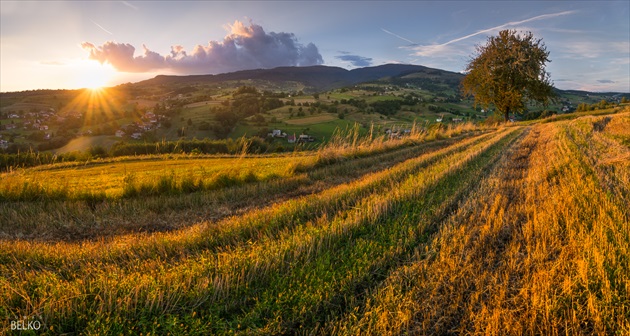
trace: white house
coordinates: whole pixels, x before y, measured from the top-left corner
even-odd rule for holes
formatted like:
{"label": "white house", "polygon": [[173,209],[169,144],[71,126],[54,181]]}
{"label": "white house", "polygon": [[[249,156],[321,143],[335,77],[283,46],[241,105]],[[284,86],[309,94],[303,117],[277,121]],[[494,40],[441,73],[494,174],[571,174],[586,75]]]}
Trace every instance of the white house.
{"label": "white house", "polygon": [[304,134],[302,134],[298,136],[297,142],[314,142],[315,140],[315,138],[311,136]]}
{"label": "white house", "polygon": [[123,137],[125,134],[126,133],[122,130],[118,130],[115,132],[115,136],[118,137]]}

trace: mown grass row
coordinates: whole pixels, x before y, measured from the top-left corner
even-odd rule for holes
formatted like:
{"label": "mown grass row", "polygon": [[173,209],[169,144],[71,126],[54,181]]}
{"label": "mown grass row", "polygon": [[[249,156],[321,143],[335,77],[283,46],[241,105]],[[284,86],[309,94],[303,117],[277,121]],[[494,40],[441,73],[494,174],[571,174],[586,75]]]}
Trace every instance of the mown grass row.
{"label": "mown grass row", "polygon": [[453,137],[468,133],[487,131],[486,127],[467,122],[467,123],[444,126],[440,124],[435,125],[428,130],[418,126],[414,122],[408,134],[400,138],[391,138],[387,135],[375,135],[373,127],[367,135],[362,137],[358,123],[352,128],[344,131],[336,130],[329,141],[320,148],[317,152],[315,165],[324,165],[353,158],[362,157],[392,150],[401,147],[426,142]]}
{"label": "mown grass row", "polygon": [[0,203],[0,218],[5,218],[0,223],[0,235],[8,238],[70,240],[76,240],[116,235],[136,231],[159,231],[170,230],[205,220],[215,220],[249,208],[264,206],[276,201],[319,191],[338,184],[344,183],[419,155],[441,149],[465,139],[465,137],[418,144],[383,153],[323,166],[289,177],[235,186],[213,191],[199,193],[176,195],[164,195],[114,201],[88,203],[81,201],[69,201]]}
{"label": "mown grass row", "polygon": [[[45,265],[59,258],[70,256],[74,258],[80,256],[94,260],[110,260],[115,263],[124,262],[116,257],[132,253],[135,260],[144,256],[148,258],[155,257],[167,258],[209,248],[223,247],[266,237],[272,237],[286,228],[297,225],[315,217],[330,216],[336,213],[356,206],[362,198],[386,190],[390,190],[392,185],[407,177],[412,172],[418,169],[429,167],[436,162],[454,154],[463,153],[471,147],[478,148],[490,140],[495,141],[504,136],[505,132],[497,134],[491,134],[465,140],[448,147],[427,153],[404,161],[384,170],[368,174],[358,180],[332,187],[318,193],[289,200],[243,214],[237,217],[229,217],[217,222],[205,222],[174,232],[121,236],[110,242],[87,242],[80,245],[60,242],[55,244],[47,245],[25,241],[1,242],[6,251],[11,251],[19,258],[37,258]],[[37,245],[38,249],[33,249],[32,245]],[[40,259],[49,257],[54,259]]]}
{"label": "mown grass row", "polygon": [[[362,294],[380,283],[390,269],[404,260],[417,244],[425,240],[439,218],[449,212],[456,203],[483,172],[483,168],[491,166],[498,153],[518,134],[513,134],[487,146],[432,165],[430,169],[413,174],[397,188],[394,194],[376,195],[368,199],[353,213],[337,217],[314,234],[300,234],[299,237],[312,237],[310,242],[287,248],[284,258],[278,258],[268,264],[282,265],[278,271],[266,273],[271,277],[262,285],[258,276],[252,286],[244,282],[246,301],[237,299],[232,302],[233,308],[228,307],[224,325],[212,320],[213,332],[220,333],[230,330],[237,333],[274,334],[310,333],[319,330],[328,321],[343,313],[363,304]],[[221,304],[219,314],[223,313],[225,308]],[[261,271],[250,274],[266,274]],[[235,310],[239,315],[233,317]]]}
{"label": "mown grass row", "polygon": [[[616,201],[615,195],[607,194],[607,186],[601,183],[601,175],[611,171],[598,172],[595,164],[590,162],[581,143],[590,135],[575,133],[576,123],[538,125],[519,145],[514,147],[453,215],[449,218],[428,244],[419,246],[408,264],[393,270],[377,289],[370,292],[365,305],[335,321],[330,322],[325,330],[340,334],[472,334],[513,335],[534,334],[557,335],[630,334],[630,266],[628,260],[630,249],[630,210]],[[629,187],[622,180],[623,188]]]}
{"label": "mown grass row", "polygon": [[597,176],[600,184],[606,191],[607,197],[621,206],[630,204],[630,145],[624,145],[625,140],[630,138],[630,112],[612,117],[587,117],[578,119],[564,125],[565,132],[571,141],[579,150],[581,154],[579,158],[592,169]]}
{"label": "mown grass row", "polygon": [[[297,155],[245,157],[247,143],[244,142],[244,153],[243,157],[203,158],[196,159],[178,156],[181,160],[165,160],[163,168],[155,165],[155,161],[140,158],[134,161],[112,161],[112,165],[106,166],[103,162],[78,166],[73,171],[56,167],[67,167],[67,164],[51,165],[44,169],[24,169],[2,174],[2,185],[0,185],[0,202],[21,202],[67,200],[75,200],[84,201],[92,206],[107,200],[125,199],[163,195],[178,195],[210,190],[214,190],[257,182],[288,177],[345,160],[371,156],[398,150],[401,148],[482,130],[472,124],[464,124],[453,127],[437,128],[426,133],[414,128],[409,136],[399,139],[389,139],[384,136],[361,136],[358,126],[345,132],[337,133],[331,141],[311,155],[301,153]],[[133,171],[126,172],[128,164]],[[124,176],[120,171],[122,166],[125,170]],[[181,161],[190,163],[184,166]]]}
{"label": "mown grass row", "polygon": [[[430,165],[423,165],[421,159],[390,184],[397,188],[359,195],[357,209],[343,207],[336,213],[307,211],[309,215],[300,219],[300,211],[274,211],[269,219],[286,221],[284,225],[270,225],[251,230],[251,222],[234,236],[229,230],[215,251],[208,245],[186,246],[187,257],[165,262],[163,253],[171,246],[166,236],[156,236],[152,243],[161,247],[143,256],[142,243],[123,247],[113,263],[102,264],[86,256],[67,251],[68,259],[56,258],[64,265],[56,265],[51,251],[39,251],[29,257],[27,251],[16,249],[2,258],[5,267],[11,259],[31,260],[34,264],[18,271],[5,270],[11,274],[3,285],[14,287],[4,299],[16,310],[11,313],[31,313],[41,310],[48,324],[67,330],[80,330],[96,333],[138,332],[131,327],[139,327],[145,332],[153,330],[159,333],[170,331],[203,333],[225,331],[222,327],[239,329],[239,325],[266,330],[297,331],[300,324],[312,327],[313,313],[317,315],[332,313],[334,305],[319,305],[318,296],[305,293],[327,293],[338,300],[353,298],[352,289],[363,283],[369,284],[375,267],[390,267],[421,233],[412,234],[419,223],[406,213],[420,212],[431,218],[442,204],[454,202],[467,186],[460,183],[463,177],[471,183],[515,134],[507,138],[503,132],[492,139],[443,154],[434,154],[438,159]],[[301,293],[305,311],[292,311],[294,298],[275,306],[271,301],[278,290],[291,296]],[[261,321],[271,322],[263,312],[269,309],[276,314],[288,314],[286,322],[275,320],[277,324],[263,325]],[[296,291],[294,287],[313,278],[313,291]],[[329,271],[332,261],[345,254],[343,267]],[[295,273],[290,286],[282,284],[286,270]],[[255,301],[242,302],[247,292],[257,296],[260,304]],[[216,232],[201,231],[200,236],[208,240],[216,236]],[[399,239],[410,239],[399,252]],[[37,296],[23,290],[34,285]],[[416,203],[422,195],[426,196],[423,206]],[[52,272],[42,265],[55,265]],[[355,239],[366,238],[366,245]],[[234,308],[243,311],[235,315]],[[287,261],[296,263],[287,267]],[[348,189],[361,189],[354,185]]]}

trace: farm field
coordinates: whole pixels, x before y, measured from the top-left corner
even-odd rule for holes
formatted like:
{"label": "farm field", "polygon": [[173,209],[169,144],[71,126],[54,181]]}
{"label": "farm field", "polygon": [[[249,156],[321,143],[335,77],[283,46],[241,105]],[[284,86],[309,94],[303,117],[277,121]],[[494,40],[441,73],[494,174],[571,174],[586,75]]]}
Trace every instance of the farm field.
{"label": "farm field", "polygon": [[326,115],[322,115],[297,119],[288,120],[284,121],[288,124],[293,125],[307,125],[329,121],[331,121],[337,119],[335,116],[328,114],[324,114]]}
{"label": "farm field", "polygon": [[[630,111],[620,113],[488,129],[418,136],[415,140],[362,148],[333,144],[311,156],[211,158],[100,163],[92,166],[53,166],[13,173],[17,189],[25,178],[62,181],[74,190],[62,197],[26,200],[10,199],[0,205],[0,316],[29,316],[40,320],[47,334],[199,334],[336,334],[340,335],[435,334],[630,334],[630,133]],[[229,169],[244,178],[206,188],[207,181],[195,172],[216,169],[216,173]],[[124,171],[145,171],[153,189],[129,182],[133,191],[125,194]],[[103,198],[88,197],[98,183],[109,190]],[[84,194],[73,180],[93,176]],[[181,177],[189,175],[195,188],[185,191]],[[0,332],[9,333],[9,323],[1,323]],[[169,170],[178,172],[169,181]]]}

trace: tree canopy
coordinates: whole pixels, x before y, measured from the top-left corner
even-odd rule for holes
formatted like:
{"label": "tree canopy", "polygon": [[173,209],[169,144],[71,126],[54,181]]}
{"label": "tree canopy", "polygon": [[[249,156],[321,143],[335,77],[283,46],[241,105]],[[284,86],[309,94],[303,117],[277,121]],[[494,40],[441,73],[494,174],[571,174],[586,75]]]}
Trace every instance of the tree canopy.
{"label": "tree canopy", "polygon": [[522,113],[525,109],[527,102],[532,101],[546,105],[554,96],[553,87],[544,65],[549,61],[549,53],[541,39],[535,39],[530,31],[520,35],[514,30],[503,30],[496,36],[490,37],[485,45],[477,47],[477,54],[468,64],[466,68],[467,74],[462,83],[461,89],[465,96],[474,96],[475,103],[487,107],[493,103],[498,113],[504,115],[506,122],[510,113]]}

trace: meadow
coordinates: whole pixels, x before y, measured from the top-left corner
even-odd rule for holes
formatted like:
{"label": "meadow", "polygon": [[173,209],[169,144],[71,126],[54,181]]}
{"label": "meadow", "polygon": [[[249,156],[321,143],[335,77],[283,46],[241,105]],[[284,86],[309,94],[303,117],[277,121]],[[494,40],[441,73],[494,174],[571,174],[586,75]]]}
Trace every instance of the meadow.
{"label": "meadow", "polygon": [[[630,209],[630,110],[615,113],[489,128],[466,125],[414,133],[408,138],[393,140],[362,136],[358,131],[340,134],[311,155],[152,158],[93,163],[84,166],[54,165],[19,170],[3,175],[15,187],[2,187],[5,199],[0,205],[0,312],[0,332],[11,333],[10,322],[18,318],[41,321],[43,334],[128,335],[198,334],[297,334],[378,335],[401,334],[619,334],[630,334]],[[227,169],[244,178],[235,183],[210,186],[209,177]],[[29,191],[21,187],[27,181],[41,180],[42,198],[22,199]],[[98,183],[108,190],[103,198],[85,198]],[[146,171],[146,181],[125,183],[125,173],[138,175]],[[68,185],[62,197],[50,191],[56,182]],[[183,182],[187,176],[201,188],[187,190]],[[164,177],[173,176],[170,187],[159,188]],[[79,180],[95,178],[81,190]],[[137,193],[125,196],[125,185]]]}

